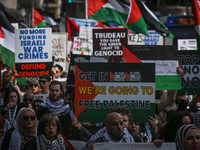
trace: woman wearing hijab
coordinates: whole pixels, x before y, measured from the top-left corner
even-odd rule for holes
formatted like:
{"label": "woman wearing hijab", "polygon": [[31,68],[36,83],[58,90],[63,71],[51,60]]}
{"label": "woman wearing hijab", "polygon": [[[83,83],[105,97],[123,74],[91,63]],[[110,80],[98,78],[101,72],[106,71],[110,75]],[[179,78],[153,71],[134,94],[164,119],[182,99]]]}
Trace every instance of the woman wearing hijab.
{"label": "woman wearing hijab", "polygon": [[199,130],[195,125],[191,124],[186,124],[182,126],[178,129],[178,130],[176,134],[175,145],[176,143],[176,150],[199,150],[200,148],[200,132]]}
{"label": "woman wearing hijab", "polygon": [[33,139],[26,145],[25,144],[24,150],[62,150],[67,150],[69,149],[62,136],[61,135],[61,126],[60,122],[58,118],[55,114],[51,113],[49,113],[44,115],[43,115],[39,121],[38,128],[37,137]]}
{"label": "woman wearing hijab", "polygon": [[30,108],[22,108],[19,112],[17,118],[17,126],[15,130],[12,133],[11,137],[7,139],[4,139],[4,142],[8,144],[6,145],[9,145],[9,147],[2,145],[2,150],[8,150],[6,149],[13,150],[21,150],[23,149],[25,144],[27,143],[36,136],[36,132],[37,118],[34,110]]}
{"label": "woman wearing hijab", "polygon": [[6,89],[4,99],[4,104],[5,105],[1,106],[0,111],[1,115],[7,119],[10,123],[10,124],[12,128],[15,124],[15,120],[17,108],[17,106],[20,102],[20,98],[19,94],[15,88],[13,87],[9,87],[7,88]]}

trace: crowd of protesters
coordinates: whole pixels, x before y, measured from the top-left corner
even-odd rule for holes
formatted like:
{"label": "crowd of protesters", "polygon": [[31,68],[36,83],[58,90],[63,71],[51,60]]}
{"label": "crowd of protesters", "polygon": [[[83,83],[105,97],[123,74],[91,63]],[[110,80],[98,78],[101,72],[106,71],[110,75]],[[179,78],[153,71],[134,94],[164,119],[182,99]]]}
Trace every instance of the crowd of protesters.
{"label": "crowd of protesters", "polygon": [[[2,87],[0,106],[0,149],[5,150],[43,150],[70,149],[69,142],[68,140],[81,140],[86,142],[83,150],[94,149],[94,142],[123,143],[133,143],[137,142],[148,143],[154,143],[157,147],[161,147],[163,142],[176,142],[176,149],[183,150],[193,149],[198,150],[200,149],[200,123],[200,112],[197,107],[197,101],[198,97],[195,92],[191,100],[188,99],[187,94],[183,95],[177,95],[177,90],[167,91],[160,91],[160,102],[155,105],[155,117],[149,117],[148,122],[144,123],[137,122],[133,122],[134,117],[129,109],[124,107],[118,106],[112,107],[105,118],[105,122],[100,123],[88,122],[79,122],[75,115],[75,87],[64,87],[62,83],[56,80],[62,77],[62,67],[56,64],[51,71],[51,76],[46,74],[42,75],[38,80],[31,80],[27,81],[27,85],[17,83],[17,73],[16,71],[11,74],[11,70],[3,68],[4,72],[2,72]],[[49,94],[48,98],[45,102],[40,99],[34,99],[36,94]],[[177,68],[177,73],[181,75],[182,71],[180,67]],[[15,80],[11,81],[12,75],[14,74]]]}

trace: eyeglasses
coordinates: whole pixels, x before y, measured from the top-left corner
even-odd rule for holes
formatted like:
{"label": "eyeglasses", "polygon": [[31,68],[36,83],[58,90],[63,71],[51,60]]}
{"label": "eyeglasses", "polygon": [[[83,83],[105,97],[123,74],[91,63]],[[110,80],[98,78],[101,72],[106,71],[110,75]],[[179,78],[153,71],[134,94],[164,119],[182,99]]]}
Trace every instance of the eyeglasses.
{"label": "eyeglasses", "polygon": [[30,87],[34,87],[32,86],[38,87],[38,84],[29,84]]}
{"label": "eyeglasses", "polygon": [[34,105],[33,108],[39,107],[41,105]]}
{"label": "eyeglasses", "polygon": [[54,127],[58,125],[55,123],[45,123],[45,127],[52,127],[50,126]]}
{"label": "eyeglasses", "polygon": [[35,99],[24,99],[25,102],[29,102],[27,101],[31,102]]}
{"label": "eyeglasses", "polygon": [[44,84],[48,81],[43,80],[39,80],[39,83],[43,82],[42,83]]}
{"label": "eyeglasses", "polygon": [[28,121],[29,119],[29,117],[32,121],[35,120],[35,116],[31,115],[32,116],[23,116],[23,120]]}

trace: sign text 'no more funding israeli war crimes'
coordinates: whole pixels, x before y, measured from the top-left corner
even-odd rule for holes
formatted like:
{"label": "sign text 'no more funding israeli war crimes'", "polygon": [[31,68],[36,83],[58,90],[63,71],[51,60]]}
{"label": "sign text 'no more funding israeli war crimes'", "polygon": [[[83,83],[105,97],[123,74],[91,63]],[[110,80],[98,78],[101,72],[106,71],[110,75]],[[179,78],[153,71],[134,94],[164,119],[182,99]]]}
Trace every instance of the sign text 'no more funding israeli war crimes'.
{"label": "sign text 'no more funding israeli war crimes'", "polygon": [[21,47],[23,47],[24,51],[24,53],[19,53],[18,55],[18,59],[22,60],[23,59],[48,59],[49,56],[47,52],[43,52],[43,46],[44,46],[49,43],[44,43],[47,41],[45,41],[47,37],[46,34],[46,30],[44,29],[40,29],[36,30],[34,29],[32,30],[20,30],[20,34],[19,38]]}

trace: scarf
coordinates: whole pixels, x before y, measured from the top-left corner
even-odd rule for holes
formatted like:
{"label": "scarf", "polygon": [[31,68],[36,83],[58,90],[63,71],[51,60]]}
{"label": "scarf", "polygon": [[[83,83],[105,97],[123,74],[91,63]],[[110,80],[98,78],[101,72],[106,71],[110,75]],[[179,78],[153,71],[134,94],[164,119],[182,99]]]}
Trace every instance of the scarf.
{"label": "scarf", "polygon": [[[36,133],[37,118],[34,110],[29,108],[27,108],[23,109],[18,115],[17,120],[17,126],[21,134],[26,137],[35,137]],[[31,114],[35,116],[35,120],[31,121],[33,122],[33,126],[31,128],[27,128],[24,126],[24,122],[23,117],[27,111],[29,111],[33,113]]]}
{"label": "scarf", "polygon": [[58,135],[56,139],[52,141],[51,140],[47,140],[45,136],[42,134],[36,137],[37,149],[38,150],[65,150],[65,142],[62,137],[61,135]]}
{"label": "scarf", "polygon": [[199,131],[200,132],[199,130],[195,125],[191,124],[186,124],[179,128],[176,134],[175,145],[176,143],[176,150],[185,150],[185,143],[187,136],[190,131],[190,130],[195,129]]}
{"label": "scarf", "polygon": [[105,134],[104,132],[103,138],[103,141],[107,143],[134,143],[133,137],[129,134],[126,128],[124,128],[124,133],[122,138],[118,141],[117,142],[112,139],[111,138],[106,130]]}
{"label": "scarf", "polygon": [[21,134],[19,130],[20,129],[15,129],[13,132],[12,136],[11,137],[9,146],[9,150],[20,150],[21,142],[22,142],[21,138]]}
{"label": "scarf", "polygon": [[[106,127],[104,127],[102,128],[94,134],[86,144],[82,150],[87,150],[90,146],[92,144],[99,138],[103,137],[103,139],[106,141],[109,140],[105,137],[105,139],[104,136],[107,136],[106,135],[107,132]],[[134,141],[132,137],[129,133],[127,129],[125,127],[124,130],[124,136],[121,138],[123,139],[126,137],[123,137],[126,136],[128,142],[129,141],[135,142]]]}
{"label": "scarf", "polygon": [[200,111],[197,111],[193,116],[194,123],[193,124],[197,126],[200,131],[199,121],[200,113]]}
{"label": "scarf", "polygon": [[40,106],[48,108],[49,110],[50,111],[55,114],[59,114],[62,113],[67,110],[68,107],[69,109],[69,105],[68,104],[64,104],[64,99],[59,100],[61,101],[51,102],[50,99],[47,99],[46,103],[41,103]]}

